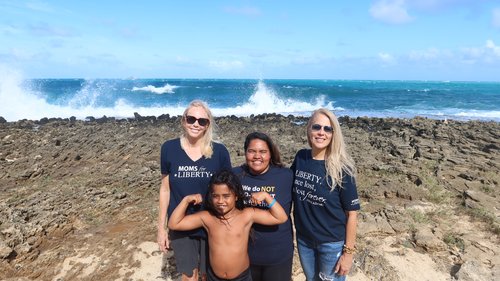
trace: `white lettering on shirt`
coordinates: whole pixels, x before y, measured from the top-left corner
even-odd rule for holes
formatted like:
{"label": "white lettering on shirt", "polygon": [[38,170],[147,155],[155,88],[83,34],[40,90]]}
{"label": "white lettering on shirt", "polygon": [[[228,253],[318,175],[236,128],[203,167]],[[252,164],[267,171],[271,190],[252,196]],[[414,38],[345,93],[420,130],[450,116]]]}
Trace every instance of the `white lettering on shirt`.
{"label": "white lettering on shirt", "polygon": [[201,166],[202,167],[196,166],[179,166],[178,168],[178,172],[173,175],[179,178],[194,178],[207,177],[211,177],[212,173],[208,171],[207,172],[205,167]]}
{"label": "white lettering on shirt", "polygon": [[325,197],[315,194],[316,190],[315,184],[319,185],[322,177],[314,174],[298,170],[294,173],[296,177],[294,182],[295,186],[295,192],[298,196],[299,200],[306,201],[310,204],[320,206],[324,206],[327,200]]}

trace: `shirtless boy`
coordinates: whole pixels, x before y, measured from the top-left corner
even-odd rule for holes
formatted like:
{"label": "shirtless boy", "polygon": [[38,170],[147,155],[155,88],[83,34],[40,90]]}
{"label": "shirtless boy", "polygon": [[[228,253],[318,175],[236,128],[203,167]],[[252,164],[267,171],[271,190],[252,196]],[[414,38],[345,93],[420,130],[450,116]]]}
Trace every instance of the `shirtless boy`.
{"label": "shirtless boy", "polygon": [[282,206],[266,192],[253,193],[251,200],[255,203],[267,202],[270,211],[249,207],[244,209],[243,200],[244,193],[238,177],[230,171],[222,170],[212,176],[206,202],[205,201],[206,210],[189,215],[184,215],[189,204],[201,204],[203,200],[200,194],[187,195],[176,208],[169,219],[168,225],[169,229],[184,231],[204,227],[208,234],[210,269],[208,273],[208,280],[251,280],[249,268],[249,259],[247,249],[250,229],[253,223],[268,225],[274,225],[283,223],[287,220],[287,216]]}

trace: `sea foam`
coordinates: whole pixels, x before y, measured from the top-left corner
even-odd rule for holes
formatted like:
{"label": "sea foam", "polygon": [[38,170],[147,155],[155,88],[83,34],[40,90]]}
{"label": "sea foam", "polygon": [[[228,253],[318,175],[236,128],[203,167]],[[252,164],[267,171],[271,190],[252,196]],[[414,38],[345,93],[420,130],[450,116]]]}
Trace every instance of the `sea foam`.
{"label": "sea foam", "polygon": [[[69,98],[63,102],[60,101],[56,104],[48,101],[46,94],[32,89],[29,80],[24,80],[21,73],[3,67],[0,71],[0,96],[1,100],[0,115],[8,121],[14,121],[24,119],[38,120],[45,117],[49,118],[56,117],[65,118],[74,117],[83,120],[90,116],[98,118],[103,116],[121,118],[132,117],[135,112],[145,116],[159,116],[167,113],[172,116],[181,115],[189,102],[165,105],[155,104],[144,106],[133,104],[124,98],[119,98],[106,104],[102,100],[109,96],[109,92],[113,89],[112,82],[97,82],[93,80],[85,80],[81,88]],[[333,109],[333,102],[327,102],[325,96],[321,95],[315,98],[313,102],[306,102],[290,98],[286,99],[282,98],[273,90],[267,87],[264,82],[258,82],[252,95],[240,105],[227,106],[218,106],[215,101],[207,101],[215,116],[224,116],[228,115],[247,116],[252,114],[275,113],[281,114],[306,115],[318,107]],[[143,87],[133,87],[129,91],[148,91],[156,94],[161,93],[172,93],[180,86],[167,84],[161,88],[150,85]]]}
{"label": "sea foam", "polygon": [[332,110],[339,116],[359,117],[357,116],[409,118],[419,116],[440,119],[475,120],[487,120],[500,121],[500,83],[457,82],[395,81],[336,80],[265,80],[243,79],[25,79],[21,72],[5,66],[0,66],[0,115],[9,121],[24,119],[38,120],[45,117],[68,118],[72,116],[83,120],[90,116],[98,118],[102,117],[129,118],[136,112],[143,116],[181,115],[191,100],[200,99],[208,103],[215,116],[248,116],[254,114],[275,113],[284,115],[307,116],[315,109],[322,107]]}
{"label": "sea foam", "polygon": [[151,92],[157,94],[163,94],[167,93],[169,94],[173,94],[175,89],[179,87],[180,86],[171,85],[167,83],[165,86],[161,87],[156,87],[152,85],[150,85],[143,87],[134,87],[133,86],[132,91],[144,91]]}

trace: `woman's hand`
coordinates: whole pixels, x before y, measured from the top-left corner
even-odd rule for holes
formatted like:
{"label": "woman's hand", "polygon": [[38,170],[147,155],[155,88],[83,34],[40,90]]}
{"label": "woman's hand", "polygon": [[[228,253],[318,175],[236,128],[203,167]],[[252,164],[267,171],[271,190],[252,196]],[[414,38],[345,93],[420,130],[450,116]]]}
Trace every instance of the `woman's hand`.
{"label": "woman's hand", "polygon": [[159,246],[160,251],[164,252],[162,253],[167,253],[170,248],[170,242],[168,236],[168,235],[165,229],[159,229],[158,231],[157,238],[157,242]]}
{"label": "woman's hand", "polygon": [[339,259],[336,265],[335,269],[335,273],[336,273],[339,275],[347,275],[350,271],[352,266],[353,260],[353,254],[343,253]]}

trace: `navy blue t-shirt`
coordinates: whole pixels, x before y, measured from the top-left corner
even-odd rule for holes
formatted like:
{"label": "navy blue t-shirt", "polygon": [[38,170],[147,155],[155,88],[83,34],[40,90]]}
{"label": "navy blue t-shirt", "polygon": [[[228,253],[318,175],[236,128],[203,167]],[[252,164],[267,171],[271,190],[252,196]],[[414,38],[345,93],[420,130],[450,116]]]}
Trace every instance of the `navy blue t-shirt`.
{"label": "navy blue t-shirt", "polygon": [[[200,193],[204,199],[206,196],[210,179],[213,173],[223,168],[231,169],[230,156],[228,151],[224,145],[213,142],[213,155],[208,159],[204,156],[194,162],[181,147],[180,138],[165,141],[161,148],[161,173],[164,175],[169,175],[170,193],[170,199],[167,213],[169,217],[184,197],[188,195]],[[201,228],[193,231],[186,231],[185,234],[189,236],[196,236],[205,237],[204,231]],[[199,205],[190,205],[187,210],[188,215],[194,213],[203,209],[203,204]]]}
{"label": "navy blue t-shirt", "polygon": [[326,175],[325,160],[313,160],[310,149],[303,149],[298,152],[291,167],[294,174],[294,186],[293,190],[294,210],[294,219],[297,235],[302,239],[312,242],[320,243],[333,242],[345,240],[347,217],[344,211],[351,211],[360,209],[356,186],[353,178],[345,173],[343,175],[342,184],[342,188],[336,185],[333,192],[328,184],[325,175]]}
{"label": "navy blue t-shirt", "polygon": [[[272,166],[263,174],[257,175],[250,174],[244,166],[233,168],[234,173],[239,176],[246,196],[245,205],[252,206],[248,199],[250,198],[251,193],[262,191],[266,191],[281,204],[288,216],[288,220],[283,224],[272,226],[266,226],[258,224],[253,224],[253,233],[249,240],[249,245],[248,249],[251,265],[276,265],[285,262],[293,257],[293,241],[292,226],[290,218],[292,195],[292,191],[293,175],[291,169]],[[253,206],[267,210],[267,203],[263,202],[258,206]]]}

